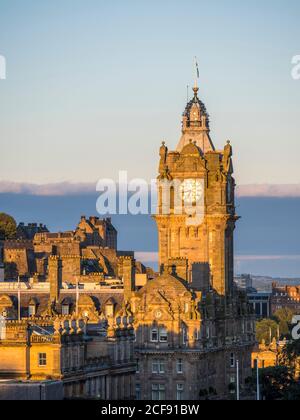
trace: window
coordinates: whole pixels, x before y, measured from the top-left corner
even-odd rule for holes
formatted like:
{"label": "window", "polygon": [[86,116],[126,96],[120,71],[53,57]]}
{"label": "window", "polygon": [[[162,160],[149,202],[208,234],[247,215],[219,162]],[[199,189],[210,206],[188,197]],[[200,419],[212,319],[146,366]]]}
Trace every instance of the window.
{"label": "window", "polygon": [[162,401],[166,399],[166,390],[165,385],[157,384],[153,384],[152,387],[152,400],[155,401]]}
{"label": "window", "polygon": [[151,332],[151,342],[158,342],[158,330],[156,329],[152,329]]}
{"label": "window", "polygon": [[112,304],[107,304],[105,308],[105,313],[107,317],[113,317],[114,315],[114,305]]}
{"label": "window", "polygon": [[242,320],[242,332],[244,335],[245,331],[245,322],[246,321]]}
{"label": "window", "polygon": [[233,368],[235,367],[235,357],[234,353],[231,353],[230,358],[230,367]]}
{"label": "window", "polygon": [[187,344],[188,342],[188,337],[186,328],[183,328],[182,334],[183,344]]}
{"label": "window", "polygon": [[206,328],[206,339],[210,339],[210,328],[208,325]]}
{"label": "window", "polygon": [[28,309],[28,313],[29,317],[32,317],[36,315],[36,306],[34,304],[30,304],[32,305],[29,305]]}
{"label": "window", "polygon": [[136,362],[136,373],[140,373],[140,366],[139,359],[137,359]]}
{"label": "window", "polygon": [[64,316],[68,316],[70,311],[69,305],[68,304],[64,304],[63,306],[62,304],[62,315]]}
{"label": "window", "polygon": [[6,338],[6,322],[5,318],[1,315],[0,316],[0,340],[5,340]]}
{"label": "window", "polygon": [[47,354],[45,353],[39,353],[38,358],[39,367],[42,367],[47,366]]}
{"label": "window", "polygon": [[185,400],[184,399],[184,385],[182,384],[177,384],[177,388],[176,397],[177,401]]}
{"label": "window", "polygon": [[136,400],[141,400],[141,386],[140,384],[136,384]]}
{"label": "window", "polygon": [[160,328],[159,335],[159,341],[162,342],[166,342],[168,341],[168,337],[167,330],[164,328]]}
{"label": "window", "polygon": [[183,361],[182,359],[178,359],[176,365],[177,372],[178,374],[182,374],[183,372]]}
{"label": "window", "polygon": [[162,360],[154,360],[152,363],[152,373],[155,374],[164,374],[165,372],[165,362]]}

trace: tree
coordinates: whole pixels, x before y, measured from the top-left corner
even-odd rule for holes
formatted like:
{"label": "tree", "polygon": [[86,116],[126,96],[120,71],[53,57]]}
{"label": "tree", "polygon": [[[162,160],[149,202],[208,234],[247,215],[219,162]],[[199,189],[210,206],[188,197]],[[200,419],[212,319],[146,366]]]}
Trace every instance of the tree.
{"label": "tree", "polygon": [[256,323],[256,338],[259,343],[260,343],[264,340],[265,341],[267,345],[271,343],[272,339],[277,336],[278,325],[274,320],[268,319],[264,319]]}
{"label": "tree", "polygon": [[261,389],[262,395],[265,400],[292,400],[298,395],[300,390],[299,385],[295,381],[292,373],[287,366],[283,366],[271,367],[273,368],[262,369],[260,372],[260,380],[262,388]]}
{"label": "tree", "polygon": [[281,308],[275,312],[273,318],[279,325],[280,333],[282,337],[290,338],[290,327],[292,320],[293,317],[295,313],[291,309],[287,308]]}
{"label": "tree", "polygon": [[3,236],[4,234],[5,239],[11,239],[15,237],[17,229],[17,225],[16,222],[13,217],[9,215],[4,213],[0,213],[0,232]]}
{"label": "tree", "polygon": [[300,359],[300,340],[292,340],[288,342],[287,343],[283,349],[280,356],[280,363],[288,366],[294,370],[296,366]]}

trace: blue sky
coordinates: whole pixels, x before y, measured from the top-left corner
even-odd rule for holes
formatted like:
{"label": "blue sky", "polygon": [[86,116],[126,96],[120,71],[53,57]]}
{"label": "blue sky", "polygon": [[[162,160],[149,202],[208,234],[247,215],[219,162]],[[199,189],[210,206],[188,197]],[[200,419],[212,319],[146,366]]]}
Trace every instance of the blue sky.
{"label": "blue sky", "polygon": [[291,58],[300,53],[300,4],[298,0],[234,1],[179,1],[175,0],[151,1],[54,0],[50,1],[16,0],[0,0],[0,54],[5,56],[7,61],[7,80],[0,82],[0,136],[2,155],[6,157],[1,163],[0,180],[42,183],[68,181],[93,182],[102,177],[116,178],[119,169],[129,169],[129,175],[149,179],[156,175],[159,145],[162,139],[166,139],[170,148],[175,147],[180,135],[180,119],[186,100],[186,85],[193,83],[193,57],[197,54],[201,73],[200,94],[211,114],[213,139],[217,147],[222,147],[229,137],[234,145],[236,176],[240,184],[270,183],[275,184],[300,183],[298,160],[300,152],[299,132],[300,82],[291,78]]}

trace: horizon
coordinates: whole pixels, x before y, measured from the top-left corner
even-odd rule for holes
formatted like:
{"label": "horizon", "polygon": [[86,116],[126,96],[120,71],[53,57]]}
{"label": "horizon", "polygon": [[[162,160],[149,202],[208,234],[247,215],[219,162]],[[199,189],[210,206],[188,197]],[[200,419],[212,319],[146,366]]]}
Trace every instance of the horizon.
{"label": "horizon", "polygon": [[[300,257],[300,243],[299,239],[300,223],[299,217],[300,197],[237,197],[237,212],[241,219],[237,225],[235,236],[235,252],[236,256],[235,271],[240,274],[246,273],[263,276],[296,278],[300,277],[299,271]],[[97,192],[90,194],[81,195],[77,194],[66,196],[44,196],[20,194],[0,194],[1,211],[11,214],[19,222],[29,223],[34,222],[46,224],[51,232],[74,230],[82,214],[88,216],[97,215],[96,206]],[[146,265],[154,265],[158,246],[157,228],[150,215],[133,216],[129,215],[113,215],[112,219],[119,233],[119,250],[133,250],[141,256]],[[286,213],[290,217],[282,217]]]}

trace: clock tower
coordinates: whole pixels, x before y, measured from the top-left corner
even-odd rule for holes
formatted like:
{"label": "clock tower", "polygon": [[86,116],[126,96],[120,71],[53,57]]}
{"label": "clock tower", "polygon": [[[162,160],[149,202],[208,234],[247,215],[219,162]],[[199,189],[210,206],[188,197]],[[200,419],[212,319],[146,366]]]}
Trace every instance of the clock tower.
{"label": "clock tower", "polygon": [[234,192],[235,182],[233,177],[232,148],[229,141],[223,150],[216,150],[210,136],[210,123],[208,114],[205,106],[198,96],[199,88],[195,86],[193,99],[188,103],[183,114],[182,129],[182,135],[176,150],[170,152],[164,142],[160,149],[160,158],[158,182],[158,211],[154,217],[157,223],[159,238],[159,261],[162,272],[168,270],[188,282],[197,290],[213,290],[222,297],[232,291],[234,266],[233,259],[233,240],[235,225],[238,218],[235,212]]}

